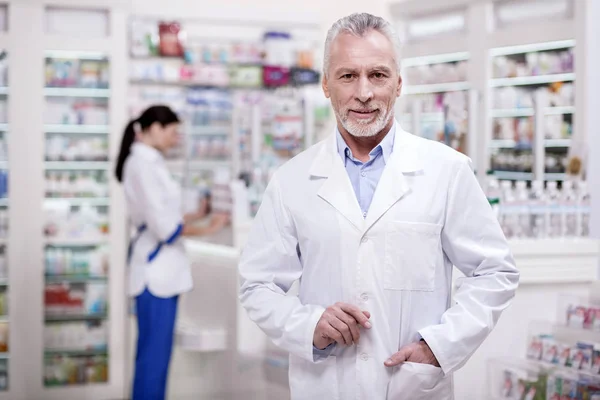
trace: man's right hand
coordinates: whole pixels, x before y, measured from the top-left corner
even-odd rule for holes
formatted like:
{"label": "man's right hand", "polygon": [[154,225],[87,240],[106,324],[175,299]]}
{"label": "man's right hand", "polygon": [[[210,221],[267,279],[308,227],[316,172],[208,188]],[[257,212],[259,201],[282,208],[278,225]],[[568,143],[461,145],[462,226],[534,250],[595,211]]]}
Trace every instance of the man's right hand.
{"label": "man's right hand", "polygon": [[371,314],[367,311],[361,311],[357,306],[339,302],[327,308],[317,323],[313,338],[313,343],[316,348],[323,349],[335,342],[343,346],[348,346],[358,343],[360,336],[359,326],[368,329],[372,328],[369,320]]}

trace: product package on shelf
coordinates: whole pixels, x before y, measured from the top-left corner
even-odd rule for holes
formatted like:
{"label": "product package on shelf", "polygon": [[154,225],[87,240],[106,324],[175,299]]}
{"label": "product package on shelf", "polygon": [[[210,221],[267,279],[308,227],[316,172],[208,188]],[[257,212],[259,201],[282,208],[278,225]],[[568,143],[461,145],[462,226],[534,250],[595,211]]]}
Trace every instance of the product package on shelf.
{"label": "product package on shelf", "polygon": [[213,182],[210,193],[211,199],[210,207],[213,212],[223,214],[230,214],[232,210],[232,196],[230,186],[231,176],[228,170],[224,169],[219,169],[214,172]]}
{"label": "product package on shelf", "polygon": [[288,98],[281,96],[274,99],[273,107],[274,106],[269,138],[272,148],[276,151],[291,152],[301,150],[302,142],[304,138],[304,129],[303,104],[301,100],[295,97]]}
{"label": "product package on shelf", "polygon": [[53,237],[67,239],[81,239],[96,240],[106,238],[109,231],[109,220],[107,207],[92,207],[91,205],[85,204],[79,207],[74,207],[66,200],[62,200],[44,204],[45,219],[44,228],[44,233],[46,237]]}
{"label": "product package on shelf", "polygon": [[490,360],[490,387],[492,398],[497,399],[526,400],[534,399],[547,400],[600,400],[600,323],[595,322],[600,319],[600,303],[594,303],[591,299],[568,295],[564,295],[559,298],[557,306],[558,317],[557,322],[533,321],[529,323],[529,336],[525,359],[509,358]]}
{"label": "product package on shelf", "polygon": [[106,313],[108,308],[107,299],[107,284],[90,282],[82,283],[47,283],[45,287],[45,310],[47,316],[84,315],[101,315]]}
{"label": "product package on shelf", "polygon": [[495,78],[502,78],[525,77],[555,74],[566,73],[571,73],[574,69],[574,47],[567,48],[548,51],[530,52],[493,57],[493,74]]}
{"label": "product package on shelf", "polygon": [[50,323],[45,325],[44,330],[44,347],[46,352],[69,351],[106,350],[108,346],[108,325],[107,321],[76,321],[60,323]]}
{"label": "product package on shelf", "polygon": [[108,88],[108,60],[91,60],[71,58],[58,58],[46,57],[46,87],[70,87],[93,88],[99,88],[103,89]]}
{"label": "product package on shelf", "polygon": [[572,238],[589,237],[590,205],[589,191],[585,180],[575,183],[571,181],[563,181],[560,190],[556,182],[547,182],[545,186],[542,181],[534,181],[529,188],[526,181],[519,181],[514,184],[510,181],[498,181],[494,176],[488,176],[484,189],[489,200],[496,212],[506,237],[510,238],[529,238],[533,239],[556,238]]}
{"label": "product package on shelf", "polygon": [[[442,142],[460,152],[465,152],[467,135],[468,121],[467,92],[463,91],[412,95],[400,101],[398,108],[398,116],[404,129],[414,131],[414,122],[418,122],[418,132],[419,136]],[[419,121],[412,121],[417,117],[414,113],[415,102],[419,112]],[[410,123],[406,118],[410,117]]]}
{"label": "product package on shelf", "polygon": [[56,355],[46,355],[44,363],[44,382],[46,386],[61,386],[106,382],[108,381],[108,356],[75,356],[58,354]]}
{"label": "product package on shelf", "polygon": [[46,171],[46,198],[77,198],[81,197],[96,198],[108,197],[108,182],[107,171],[103,170],[91,171]]}
{"label": "product package on shelf", "polygon": [[47,277],[61,276],[102,277],[107,277],[109,268],[109,254],[108,247],[104,245],[102,246],[93,246],[73,249],[68,247],[47,247],[45,250],[45,272]]}
{"label": "product package on shelf", "polygon": [[467,75],[468,61],[458,61],[456,62],[440,63],[407,67],[405,70],[406,81],[411,85],[422,85],[455,82],[463,82],[467,80]]}
{"label": "product package on shelf", "polygon": [[56,99],[47,99],[44,111],[44,122],[47,124],[70,125],[108,125],[109,121],[108,114],[108,103],[106,99],[87,99],[65,98],[58,98]]}
{"label": "product package on shelf", "polygon": [[71,136],[56,134],[47,135],[46,142],[46,161],[108,161],[108,138],[106,135],[102,136],[75,137]]}

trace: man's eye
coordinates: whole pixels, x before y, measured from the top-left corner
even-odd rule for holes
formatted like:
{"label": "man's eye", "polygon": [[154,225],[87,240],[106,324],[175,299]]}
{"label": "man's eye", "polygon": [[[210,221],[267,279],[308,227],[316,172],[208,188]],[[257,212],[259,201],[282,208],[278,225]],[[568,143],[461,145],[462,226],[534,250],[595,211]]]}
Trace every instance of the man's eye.
{"label": "man's eye", "polygon": [[352,74],[343,74],[341,78],[345,80],[348,80],[352,78]]}
{"label": "man's eye", "polygon": [[377,79],[381,79],[385,77],[386,76],[382,73],[379,72],[375,73],[372,75]]}

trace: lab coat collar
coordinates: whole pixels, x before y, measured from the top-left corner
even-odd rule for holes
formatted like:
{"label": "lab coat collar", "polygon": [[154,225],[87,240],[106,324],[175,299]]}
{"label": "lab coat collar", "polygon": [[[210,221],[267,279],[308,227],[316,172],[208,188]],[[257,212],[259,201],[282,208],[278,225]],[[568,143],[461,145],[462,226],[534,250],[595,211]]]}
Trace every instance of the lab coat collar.
{"label": "lab coat collar", "polygon": [[131,149],[131,153],[137,155],[150,161],[160,161],[165,160],[163,156],[157,149],[142,142],[137,141],[133,143]]}
{"label": "lab coat collar", "polygon": [[327,139],[314,160],[310,170],[310,175],[314,177],[328,178],[319,190],[318,195],[334,207],[360,231],[364,233],[392,206],[404,196],[410,189],[408,181],[404,175],[417,173],[423,169],[422,158],[419,154],[420,147],[417,138],[402,129],[399,123],[395,120],[394,125],[395,134],[393,151],[378,184],[369,210],[366,219],[362,215],[360,207],[349,178],[338,152],[336,132]]}

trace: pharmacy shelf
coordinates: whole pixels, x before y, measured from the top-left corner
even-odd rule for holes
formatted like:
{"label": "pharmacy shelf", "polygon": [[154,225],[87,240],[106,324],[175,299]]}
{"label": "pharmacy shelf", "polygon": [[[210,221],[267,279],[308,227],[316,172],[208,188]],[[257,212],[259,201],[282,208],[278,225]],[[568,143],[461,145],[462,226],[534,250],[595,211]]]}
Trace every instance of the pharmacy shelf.
{"label": "pharmacy shelf", "polygon": [[9,165],[7,161],[0,161],[0,170],[7,170]]}
{"label": "pharmacy shelf", "polygon": [[545,173],[544,175],[544,179],[547,181],[563,181],[566,179],[567,175],[564,173]]}
{"label": "pharmacy shelf", "polygon": [[523,180],[527,181],[533,179],[533,173],[526,172],[504,171],[494,171],[493,173],[494,177],[495,177],[500,180]]}
{"label": "pharmacy shelf", "polygon": [[560,82],[569,82],[575,80],[575,73],[564,73],[562,74],[556,74],[535,76],[525,77],[503,78],[497,78],[490,81],[492,87],[501,87],[520,86],[537,85],[553,83]]}
{"label": "pharmacy shelf", "polygon": [[110,166],[110,162],[98,161],[70,161],[66,162],[58,161],[54,161],[50,162],[45,162],[45,170],[68,170],[66,171],[74,170],[78,171],[85,170],[106,170]]}
{"label": "pharmacy shelf", "polygon": [[6,360],[10,358],[10,354],[7,352],[0,352],[0,360]]}
{"label": "pharmacy shelf", "polygon": [[44,317],[46,322],[61,322],[76,321],[99,320],[103,320],[108,318],[108,314],[104,313],[100,313],[98,314],[75,314],[71,315],[67,314],[58,315],[48,314]]}
{"label": "pharmacy shelf", "polygon": [[0,323],[5,323],[9,322],[9,317],[7,315],[3,315],[1,316],[0,317]]}
{"label": "pharmacy shelf", "polygon": [[453,53],[439,54],[428,56],[413,57],[409,58],[403,59],[401,64],[403,69],[405,68],[417,66],[424,66],[445,63],[450,63],[454,62],[467,61],[469,58],[469,52],[459,52],[457,53]]}
{"label": "pharmacy shelf", "polygon": [[71,357],[80,357],[99,356],[103,356],[108,355],[108,349],[75,350],[65,349],[67,350],[57,349],[45,349],[44,352],[46,357],[60,356]]}
{"label": "pharmacy shelf", "polygon": [[8,278],[0,278],[0,287],[5,287],[9,285],[9,281]]}
{"label": "pharmacy shelf", "polygon": [[9,91],[9,88],[7,87],[0,87],[0,96],[7,95],[8,95]]}
{"label": "pharmacy shelf", "polygon": [[231,128],[227,126],[192,126],[188,131],[187,129],[187,134],[193,136],[216,136],[229,135],[231,132]]}
{"label": "pharmacy shelf", "polygon": [[6,123],[0,123],[0,132],[7,132],[9,129],[9,125]]}
{"label": "pharmacy shelf", "polygon": [[46,237],[44,241],[46,246],[65,247],[93,247],[103,245],[108,243],[109,238],[108,234],[104,236],[90,237]]}
{"label": "pharmacy shelf", "polygon": [[545,115],[559,115],[574,114],[575,112],[575,107],[573,106],[561,106],[559,107],[549,107],[544,110]]}
{"label": "pharmacy shelf", "polygon": [[493,57],[497,56],[522,54],[526,53],[556,50],[565,49],[575,46],[575,40],[561,40],[559,41],[547,42],[530,44],[513,46],[509,46],[496,48],[490,50],[490,55]]}
{"label": "pharmacy shelf", "polygon": [[[515,109],[498,109],[492,110],[490,114],[492,118],[506,118],[525,117],[529,117],[534,116],[535,113],[533,108],[517,108]],[[565,106],[563,107],[549,107],[544,110],[544,115],[560,115],[573,114],[575,111],[575,107],[569,106]]]}
{"label": "pharmacy shelf", "polygon": [[110,89],[80,88],[58,88],[60,87],[52,88],[48,87],[44,89],[44,93],[46,97],[73,97],[96,98],[110,98]]}
{"label": "pharmacy shelf", "polygon": [[76,283],[105,282],[109,281],[107,276],[95,276],[73,275],[56,275],[46,274],[45,279],[47,284],[52,283],[63,283],[61,282],[70,283]]}
{"label": "pharmacy shelf", "polygon": [[[533,180],[533,173],[526,172],[504,171],[494,171],[493,174],[497,179],[502,180],[528,181]],[[566,173],[544,173],[544,181],[562,181],[566,179]]]}
{"label": "pharmacy shelf", "polygon": [[575,375],[584,378],[591,379],[594,381],[599,381],[600,377],[599,375],[590,371],[578,370],[568,367],[554,364],[539,360],[527,359],[514,359],[507,357],[501,357],[501,358],[490,360],[493,362],[497,362],[505,365],[509,365],[515,367],[521,367],[529,369],[536,369],[548,372],[563,372],[571,376]]}
{"label": "pharmacy shelf", "polygon": [[569,139],[546,139],[544,143],[546,148],[561,148],[570,147],[573,140]]}
{"label": "pharmacy shelf", "polygon": [[48,124],[44,126],[44,131],[47,133],[59,133],[86,134],[108,134],[110,131],[110,127],[107,125],[82,125],[70,124],[72,125],[64,124]]}
{"label": "pharmacy shelf", "polygon": [[0,207],[7,207],[9,205],[9,201],[8,198],[0,198]]}
{"label": "pharmacy shelf", "polygon": [[414,94],[423,94],[438,93],[469,90],[471,86],[469,82],[453,82],[449,83],[432,84],[408,86],[403,89],[403,94],[409,95]]}
{"label": "pharmacy shelf", "polygon": [[[495,149],[513,149],[517,147],[516,141],[509,139],[497,139],[490,142],[490,148]],[[563,148],[570,147],[571,143],[571,139],[546,139],[544,142],[546,148]],[[517,148],[521,149],[532,149],[532,145],[528,146],[523,146]]]}
{"label": "pharmacy shelf", "polygon": [[72,206],[90,205],[91,206],[109,206],[110,202],[110,199],[105,197],[98,197],[94,198],[90,197],[86,198],[80,197],[82,198],[47,198],[44,200],[46,204],[59,203],[68,203]]}

